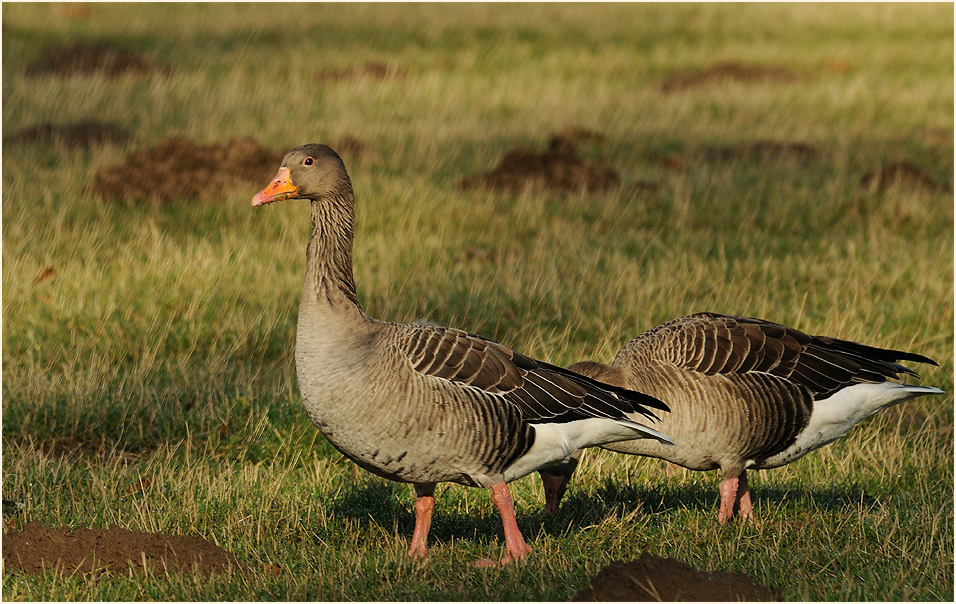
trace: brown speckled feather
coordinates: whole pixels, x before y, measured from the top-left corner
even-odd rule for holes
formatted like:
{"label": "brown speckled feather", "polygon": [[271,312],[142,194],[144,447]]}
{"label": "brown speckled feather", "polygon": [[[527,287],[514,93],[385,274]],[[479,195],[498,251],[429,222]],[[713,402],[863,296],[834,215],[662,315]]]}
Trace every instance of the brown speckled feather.
{"label": "brown speckled feather", "polygon": [[[898,377],[899,372],[913,372],[895,362],[900,359],[934,363],[921,355],[871,347],[838,339],[808,335],[798,330],[760,319],[705,313],[699,313],[670,321],[649,330],[624,345],[612,366],[624,373],[627,386],[669,401],[674,412],[665,418],[660,428],[674,438],[678,446],[668,451],[649,443],[625,442],[606,446],[615,451],[667,455],[669,459],[693,469],[725,468],[725,473],[739,471],[747,459],[757,463],[786,449],[806,427],[815,405],[843,388],[857,383],[878,383]],[[707,442],[695,442],[695,434],[707,432]],[[692,450],[678,460],[683,446]]]}
{"label": "brown speckled feather", "polygon": [[564,422],[593,417],[619,418],[624,414],[637,414],[657,419],[650,409],[667,410],[667,406],[653,397],[600,383],[562,368],[537,361],[481,336],[455,329],[423,324],[404,326],[408,332],[403,347],[412,367],[421,374],[445,379],[455,383],[466,384],[488,394],[498,395],[519,410],[523,419],[530,422]]}
{"label": "brown speckled feather", "polygon": [[751,371],[764,372],[788,378],[805,387],[819,400],[852,383],[875,382],[898,378],[901,372],[914,373],[897,364],[898,359],[936,364],[922,355],[872,347],[833,338],[808,335],[796,329],[759,319],[707,313],[699,313],[670,321],[645,332],[630,342],[622,349],[617,358],[623,362],[630,357],[669,362],[682,368],[707,375],[722,374],[743,374]]}
{"label": "brown speckled feather", "polygon": [[[944,394],[940,389],[893,382],[901,373],[916,374],[898,362],[902,360],[937,364],[922,355],[872,347],[834,338],[808,335],[795,329],[764,320],[702,312],[670,321],[648,330],[626,344],[610,366],[592,361],[577,362],[570,368],[606,382],[642,391],[666,400],[672,408],[657,427],[672,438],[675,446],[665,448],[654,442],[633,440],[602,445],[610,450],[665,459],[693,470],[721,469],[719,522],[727,521],[738,507],[742,516],[748,516],[753,509],[745,469],[775,468],[789,463],[845,435],[854,426],[884,408],[921,396]],[[555,514],[563,491],[581,456],[578,452],[541,470],[548,514]]]}

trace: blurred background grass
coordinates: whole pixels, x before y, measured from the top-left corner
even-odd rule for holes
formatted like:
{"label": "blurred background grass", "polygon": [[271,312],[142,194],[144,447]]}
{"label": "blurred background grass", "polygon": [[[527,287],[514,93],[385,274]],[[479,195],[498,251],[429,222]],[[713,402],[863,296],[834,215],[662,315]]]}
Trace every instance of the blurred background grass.
{"label": "blurred background grass", "polygon": [[[884,412],[834,445],[753,480],[760,523],[723,530],[714,523],[715,475],[696,473],[668,479],[657,463],[593,452],[577,476],[561,519],[542,522],[540,487],[529,477],[514,485],[520,522],[537,554],[529,564],[490,575],[467,568],[466,560],[498,551],[500,526],[485,493],[456,487],[440,489],[431,565],[420,569],[403,561],[411,528],[411,489],[354,473],[314,430],[301,408],[291,359],[308,221],[304,203],[252,211],[247,200],[266,180],[203,203],[191,198],[160,205],[101,200],[86,190],[96,172],[175,134],[208,144],[248,136],[279,152],[303,143],[358,138],[368,152],[345,158],[357,194],[356,279],[362,304],[371,315],[395,321],[429,320],[481,333],[537,357],[564,364],[587,357],[607,362],[627,339],[660,322],[701,309],[757,316],[818,333],[927,354],[942,365],[922,371],[924,383],[953,391],[953,9],[951,5],[501,4],[420,5],[310,4],[3,4],[3,133],[41,124],[96,120],[118,124],[133,133],[129,143],[82,150],[58,143],[3,146],[3,494],[27,505],[20,521],[202,534],[253,566],[278,563],[289,572],[269,577],[87,580],[47,577],[3,582],[7,599],[568,599],[608,560],[635,558],[644,549],[709,570],[742,571],[796,599],[952,599],[952,397],[918,400]],[[603,194],[458,190],[460,177],[489,170],[513,146],[544,149],[551,134],[572,126],[602,133],[605,143],[582,143],[581,154],[620,173],[621,189]],[[53,45],[101,42],[139,54],[170,73],[56,77],[29,70]],[[864,174],[905,159],[942,186],[863,186]],[[665,90],[670,79],[731,62],[768,75]],[[756,141],[809,145],[809,157],[718,156],[714,149],[745,149]],[[369,63],[385,64],[398,76],[381,78],[362,73]],[[142,475],[154,487],[131,496],[125,489]],[[357,77],[324,77],[351,69]]]}

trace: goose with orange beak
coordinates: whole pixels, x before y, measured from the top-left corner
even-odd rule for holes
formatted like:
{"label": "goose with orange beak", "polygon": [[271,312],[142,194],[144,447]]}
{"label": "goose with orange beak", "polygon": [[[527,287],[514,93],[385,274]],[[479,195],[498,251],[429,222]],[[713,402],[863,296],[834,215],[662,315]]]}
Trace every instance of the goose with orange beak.
{"label": "goose with orange beak", "polygon": [[283,166],[278,171],[276,175],[268,186],[253,196],[252,201],[252,206],[258,206],[282,200],[296,197],[298,192],[295,186],[291,183],[290,171],[287,167]]}
{"label": "goose with orange beak", "polygon": [[[519,531],[507,483],[553,463],[581,448],[641,438],[670,443],[669,438],[647,425],[668,408],[654,397],[605,384],[530,357],[474,333],[436,325],[391,323],[368,317],[359,304],[352,269],[354,202],[351,181],[339,155],[325,145],[310,144],[289,151],[273,181],[251,199],[255,207],[294,197],[310,201],[312,234],[307,246],[305,275],[298,317],[295,356],[298,383],[306,411],[315,425],[340,452],[367,470],[385,478],[414,485],[416,520],[408,556],[425,557],[436,483],[447,482],[490,489],[492,500],[501,514],[506,546],[504,562],[525,557],[531,550]],[[487,559],[478,564],[498,564]]]}

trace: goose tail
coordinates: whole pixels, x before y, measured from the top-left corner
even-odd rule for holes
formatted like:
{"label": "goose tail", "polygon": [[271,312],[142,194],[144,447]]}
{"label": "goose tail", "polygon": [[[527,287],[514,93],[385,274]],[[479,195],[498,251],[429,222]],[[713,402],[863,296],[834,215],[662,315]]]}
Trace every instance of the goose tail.
{"label": "goose tail", "polygon": [[634,439],[653,439],[665,445],[673,446],[674,444],[671,438],[656,430],[642,424],[629,420],[617,420],[623,425],[637,433]]}

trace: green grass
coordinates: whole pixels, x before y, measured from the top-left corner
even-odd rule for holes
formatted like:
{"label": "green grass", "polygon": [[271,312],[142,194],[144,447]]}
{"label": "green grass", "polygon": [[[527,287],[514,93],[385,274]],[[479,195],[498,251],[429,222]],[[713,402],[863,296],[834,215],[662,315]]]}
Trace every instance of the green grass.
{"label": "green grass", "polygon": [[[263,181],[209,205],[187,200],[162,208],[105,202],[83,193],[97,170],[175,133],[208,143],[249,135],[275,150],[352,135],[370,146],[369,156],[348,163],[357,194],[356,279],[362,304],[371,315],[400,322],[425,319],[482,333],[539,358],[563,364],[586,358],[608,361],[627,339],[664,320],[704,309],[758,316],[814,332],[927,354],[942,366],[922,369],[923,383],[953,391],[953,197],[950,191],[862,190],[861,175],[889,161],[907,158],[949,187],[953,181],[953,9],[951,5],[458,5],[91,5],[89,17],[72,17],[58,5],[3,4],[3,132],[44,122],[115,121],[135,133],[129,147],[87,152],[44,146],[3,149],[3,496],[26,503],[21,521],[203,535],[254,569],[279,564],[280,574],[74,578],[4,576],[6,600],[567,600],[608,562],[649,553],[677,558],[699,569],[743,572],[794,600],[953,600],[953,397],[920,399],[886,411],[835,443],[785,468],[754,474],[757,522],[720,528],[715,521],[716,475],[690,472],[668,480],[659,462],[589,451],[557,520],[542,518],[543,491],[534,476],[513,483],[519,524],[536,553],[526,563],[498,570],[473,570],[468,562],[502,552],[501,523],[485,491],[440,486],[427,565],[404,560],[413,522],[412,489],[353,471],[307,421],[293,376],[295,317],[309,223],[304,203],[253,211],[247,201]],[[624,185],[653,180],[658,192],[583,196],[530,192],[520,195],[457,191],[458,177],[492,168],[506,150],[520,144],[544,148],[549,134],[571,124],[603,132],[609,142],[583,150],[619,170]],[[172,77],[30,77],[24,70],[51,43],[113,41],[172,67]],[[673,72],[705,68],[718,60],[784,66],[802,79],[725,84],[663,94],[659,84]],[[703,161],[701,149],[762,139],[806,142],[823,153],[809,161]],[[385,60],[405,70],[405,78],[317,82],[315,72]],[[675,155],[687,160],[682,172],[665,171],[660,160]],[[151,478],[145,493],[129,489],[139,478]],[[36,281],[48,265],[55,276]]]}

